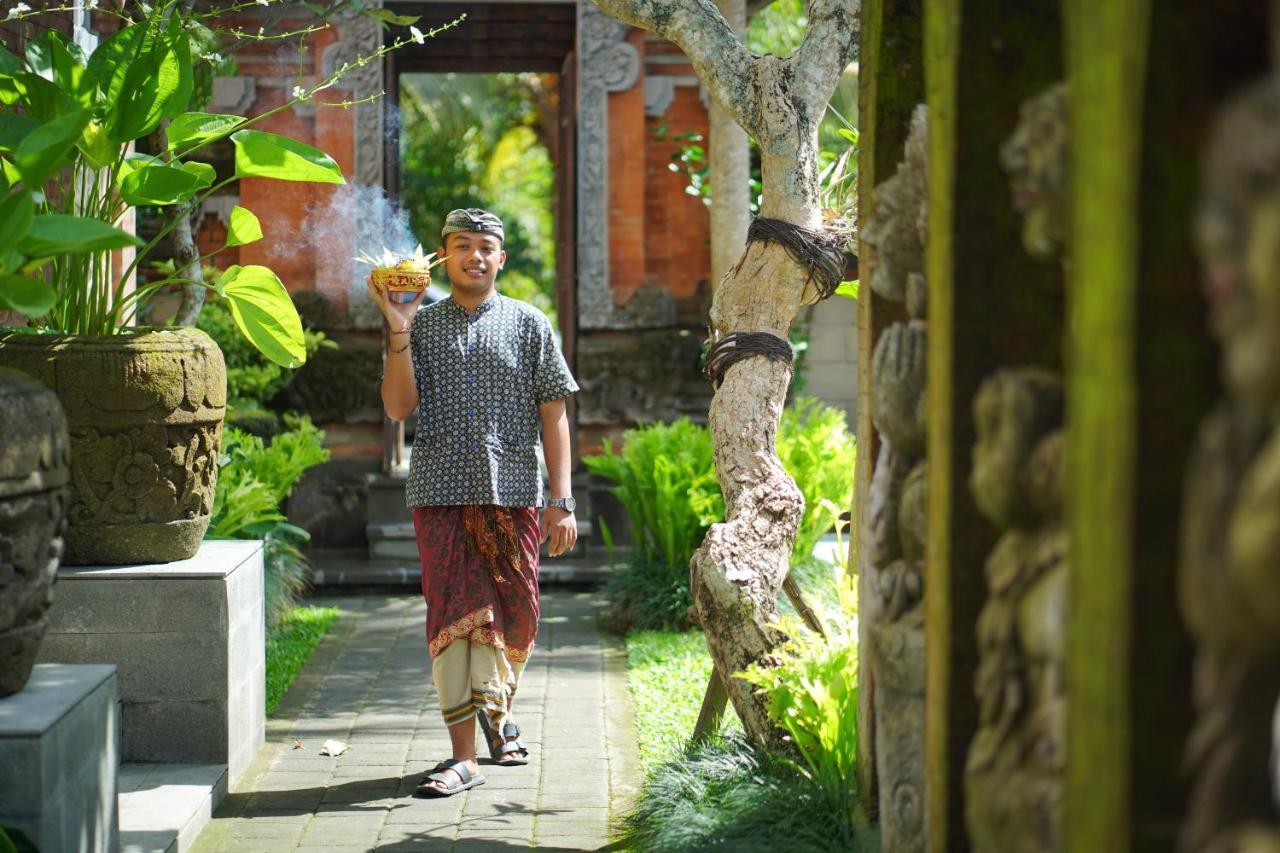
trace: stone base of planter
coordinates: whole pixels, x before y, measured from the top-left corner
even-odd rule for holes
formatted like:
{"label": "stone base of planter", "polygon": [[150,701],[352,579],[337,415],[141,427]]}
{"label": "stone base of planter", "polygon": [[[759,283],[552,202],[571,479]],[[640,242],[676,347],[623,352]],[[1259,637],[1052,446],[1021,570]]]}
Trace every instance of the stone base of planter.
{"label": "stone base of planter", "polygon": [[262,542],[250,541],[207,541],[193,558],[159,565],[62,567],[40,658],[45,662],[114,663],[119,668],[124,760],[134,762],[175,762],[228,765],[228,782],[232,788],[265,740],[265,669]]}
{"label": "stone base of planter", "polygon": [[197,552],[208,526],[208,518],[178,520],[164,523],[141,523],[126,525],[73,526],[68,528],[65,535],[68,551],[96,564],[127,564],[136,560],[136,554],[146,553],[159,562],[177,561]]}
{"label": "stone base of planter", "polygon": [[114,853],[119,849],[117,818],[117,788],[119,723],[118,691],[115,667],[102,665],[77,666],[41,663],[34,668],[25,689],[0,701],[0,820],[24,832],[39,850]]}

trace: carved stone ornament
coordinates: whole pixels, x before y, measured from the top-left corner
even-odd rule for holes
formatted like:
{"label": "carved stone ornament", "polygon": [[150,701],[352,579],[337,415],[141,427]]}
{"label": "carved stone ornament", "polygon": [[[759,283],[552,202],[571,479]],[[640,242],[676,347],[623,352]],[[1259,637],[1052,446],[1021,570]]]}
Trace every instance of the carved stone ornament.
{"label": "carved stone ornament", "polygon": [[1062,774],[1065,764],[1065,604],[1067,573],[1067,539],[1061,512],[1063,390],[1059,377],[1043,369],[1003,369],[982,384],[973,404],[977,437],[970,486],[979,508],[1002,532],[985,565],[988,594],[977,624],[979,663],[974,686],[979,705],[979,724],[968,754],[965,779],[966,820],[973,849],[979,853],[1037,853],[1062,849]]}
{"label": "carved stone ornament", "polygon": [[577,200],[578,323],[581,330],[594,330],[674,326],[677,308],[666,289],[642,286],[624,305],[616,304],[610,281],[608,220],[608,93],[629,90],[638,80],[641,62],[636,48],[625,40],[629,27],[601,11],[589,0],[578,0],[578,47]]}
{"label": "carved stone ornament", "polygon": [[[322,74],[326,77],[345,65],[351,68],[334,86],[347,92],[354,101],[385,92],[384,60],[376,59],[359,65],[359,58],[372,55],[383,46],[384,31],[376,21],[355,8],[346,6],[331,19],[339,40],[327,46],[321,56]],[[360,187],[384,188],[384,148],[386,113],[385,98],[379,97],[351,108],[354,139],[354,183]],[[353,322],[357,328],[371,329],[380,328],[383,321],[377,309],[367,297],[363,271],[355,265],[349,265],[352,271],[347,287],[347,295]],[[362,221],[361,228],[375,233],[386,233],[381,223]],[[382,0],[363,0],[363,8],[382,8]],[[378,205],[367,212],[374,216],[382,216],[386,206]]]}
{"label": "carved stone ornament", "polygon": [[881,793],[881,830],[885,850],[923,852],[924,757],[923,752],[924,702],[923,564],[927,471],[925,445],[926,325],[924,319],[924,231],[927,203],[924,160],[928,132],[924,106],[916,109],[898,173],[876,187],[874,212],[861,237],[872,250],[872,287],[883,297],[899,302],[910,301],[912,321],[889,326],[877,340],[872,363],[872,419],[883,440],[869,491],[862,561],[865,568],[863,615],[867,622],[867,660],[875,676],[874,707],[878,783]]}
{"label": "carved stone ornament", "polygon": [[[909,278],[916,273],[923,281],[925,227],[927,216],[927,118],[925,105],[919,105],[913,113],[909,135],[904,148],[904,156],[895,174],[876,187],[873,212],[861,229],[860,239],[872,252],[871,288],[881,297],[897,302],[907,301]],[[923,305],[919,305],[920,314],[911,314],[917,318],[923,318]]]}
{"label": "carved stone ornament", "polygon": [[69,449],[66,420],[55,394],[44,386],[20,373],[0,368],[0,698],[22,690],[31,673],[47,624],[46,614],[52,600],[53,583],[62,554],[69,476]]}
{"label": "carved stone ornament", "polygon": [[66,564],[140,564],[178,560],[194,556],[209,525],[226,397],[226,371],[221,351],[205,333],[189,328],[102,337],[74,337],[12,333],[0,337],[0,363],[32,376],[54,390],[66,412],[70,432],[72,493],[67,515]]}
{"label": "carved stone ornament", "polygon": [[[973,402],[976,438],[969,485],[976,504],[1001,534],[986,563],[987,596],[977,624],[979,662],[974,685],[980,720],[969,750],[965,778],[966,824],[975,853],[1062,850],[1062,774],[1064,769],[1065,649],[1068,538],[1062,519],[1063,436],[1064,408],[1062,382],[1058,374],[1038,368],[1011,367],[999,370],[982,384]],[[1014,207],[1024,215],[1023,242],[1030,255],[1054,258],[1068,241],[1067,196],[1068,123],[1065,85],[1057,84],[1024,102],[1017,127],[1001,148],[1000,161],[1010,178]]]}
{"label": "carved stone ornament", "polygon": [[1035,257],[1046,259],[1057,257],[1069,237],[1070,223],[1068,189],[1070,178],[1069,140],[1070,134],[1068,89],[1066,83],[1060,83],[1022,103],[1019,122],[1014,132],[1000,148],[1000,164],[1010,178],[1013,207],[1023,215],[1023,243],[1028,253]]}
{"label": "carved stone ornament", "polygon": [[1179,589],[1181,608],[1196,645],[1193,691],[1197,715],[1184,760],[1192,775],[1192,794],[1180,842],[1184,851],[1280,851],[1280,814],[1273,785],[1273,763],[1278,744],[1272,727],[1280,697],[1280,229],[1280,76],[1274,74],[1244,91],[1222,110],[1212,133],[1196,227],[1211,332],[1220,345],[1224,398],[1203,422],[1189,462],[1184,491]]}

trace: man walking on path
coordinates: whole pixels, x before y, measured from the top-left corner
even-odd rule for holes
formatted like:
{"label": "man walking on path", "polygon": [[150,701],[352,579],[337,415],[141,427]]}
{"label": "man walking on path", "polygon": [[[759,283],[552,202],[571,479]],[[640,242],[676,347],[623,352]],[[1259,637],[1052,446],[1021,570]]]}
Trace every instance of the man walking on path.
{"label": "man walking on path", "polygon": [[[392,302],[385,289],[368,280],[368,291],[390,326],[391,340],[381,390],[387,416],[399,420],[419,412],[407,488],[420,555],[432,673],[453,753],[424,777],[417,793],[426,796],[448,796],[484,782],[476,763],[474,718],[478,717],[493,761],[500,766],[528,764],[528,755],[512,717],[512,704],[521,673],[534,644],[539,615],[538,572],[540,543],[550,540],[549,553],[556,557],[576,544],[575,502],[570,493],[569,428],[564,400],[578,389],[556,344],[549,321],[538,309],[496,293],[495,280],[506,259],[503,225],[496,215],[475,208],[454,210],[446,217],[440,250],[452,287],[451,296],[418,311],[425,293],[406,304]],[[541,486],[535,450],[540,427],[552,496],[539,516]]]}

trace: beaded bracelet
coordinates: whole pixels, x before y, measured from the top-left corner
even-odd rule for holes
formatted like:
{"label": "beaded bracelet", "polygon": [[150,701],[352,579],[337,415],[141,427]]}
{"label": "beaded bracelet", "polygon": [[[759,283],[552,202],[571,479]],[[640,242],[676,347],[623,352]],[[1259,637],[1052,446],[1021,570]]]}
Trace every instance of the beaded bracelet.
{"label": "beaded bracelet", "polygon": [[406,334],[410,334],[412,330],[411,328],[406,328],[399,330],[395,331],[391,331],[390,334],[395,335]]}

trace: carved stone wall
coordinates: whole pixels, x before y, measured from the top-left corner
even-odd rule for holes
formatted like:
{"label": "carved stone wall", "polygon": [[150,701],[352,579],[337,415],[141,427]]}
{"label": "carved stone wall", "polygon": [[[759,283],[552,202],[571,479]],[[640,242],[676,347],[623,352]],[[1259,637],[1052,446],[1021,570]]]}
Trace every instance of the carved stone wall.
{"label": "carved stone wall", "polygon": [[925,455],[926,328],[923,272],[927,199],[926,166],[927,124],[923,105],[914,113],[902,163],[894,175],[876,187],[874,213],[862,231],[863,242],[875,253],[871,286],[882,298],[906,304],[910,320],[887,327],[877,342],[873,356],[872,419],[882,439],[869,495],[862,559],[872,596],[862,604],[870,649],[866,657],[873,669],[876,752],[884,849],[909,853],[924,852],[924,695],[923,562],[926,532],[927,466]]}

